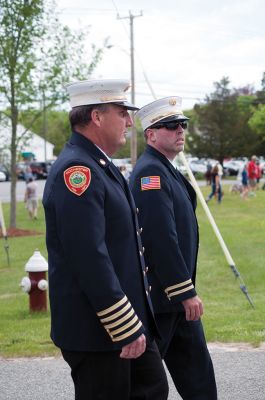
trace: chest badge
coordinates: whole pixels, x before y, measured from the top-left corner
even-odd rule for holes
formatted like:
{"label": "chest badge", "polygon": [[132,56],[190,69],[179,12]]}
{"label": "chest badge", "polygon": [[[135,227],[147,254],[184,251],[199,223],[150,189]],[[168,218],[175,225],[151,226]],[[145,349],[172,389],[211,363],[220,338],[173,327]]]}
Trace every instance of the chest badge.
{"label": "chest badge", "polygon": [[82,195],[89,186],[91,181],[91,173],[90,169],[84,166],[74,166],[69,168],[64,171],[64,180],[66,185],[69,190],[78,196]]}

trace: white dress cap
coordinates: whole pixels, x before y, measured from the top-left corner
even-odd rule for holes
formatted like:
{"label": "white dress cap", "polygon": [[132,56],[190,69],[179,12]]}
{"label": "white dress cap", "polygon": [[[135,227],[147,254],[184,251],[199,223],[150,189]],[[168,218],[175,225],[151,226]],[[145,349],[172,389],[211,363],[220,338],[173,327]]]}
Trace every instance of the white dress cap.
{"label": "white dress cap", "polygon": [[140,109],[135,115],[140,119],[144,131],[149,127],[159,122],[165,122],[175,120],[185,120],[190,119],[184,116],[181,108],[182,104],[182,98],[175,96],[173,97],[168,97],[160,99],[148,104]]}
{"label": "white dress cap", "polygon": [[108,79],[109,80],[90,80],[78,81],[70,84],[66,86],[68,92],[70,96],[70,104],[72,108],[75,107],[85,105],[94,105],[98,104],[115,103],[119,104],[123,106],[127,109],[134,110],[138,110],[139,108],[132,104],[128,102],[126,96],[125,92],[130,88],[130,84],[128,80]]}

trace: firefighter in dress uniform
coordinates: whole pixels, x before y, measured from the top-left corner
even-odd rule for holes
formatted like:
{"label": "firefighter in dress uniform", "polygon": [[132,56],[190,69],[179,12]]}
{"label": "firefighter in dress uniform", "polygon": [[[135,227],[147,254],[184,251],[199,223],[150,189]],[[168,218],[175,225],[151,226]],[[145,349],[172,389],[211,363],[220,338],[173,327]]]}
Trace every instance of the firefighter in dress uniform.
{"label": "firefighter in dress uniform", "polygon": [[149,270],[148,275],[152,288],[151,295],[157,324],[160,331],[161,339],[157,341],[161,355],[165,362],[177,389],[184,400],[213,400],[217,398],[214,372],[211,359],[208,351],[200,318],[203,312],[203,305],[195,290],[196,266],[199,240],[197,220],[195,215],[196,201],[196,194],[191,185],[175,167],[173,161],[176,156],[184,147],[184,130],[187,126],[187,117],[183,115],[181,108],[182,99],[178,97],[168,97],[153,102],[145,106],[136,113],[141,122],[147,144],[146,150],[137,162],[130,178],[130,185],[136,204],[140,211],[139,216],[140,225],[143,229],[142,239],[145,250],[145,260]]}
{"label": "firefighter in dress uniform", "polygon": [[46,183],[43,199],[46,221],[46,238],[49,268],[49,290],[51,314],[51,339],[60,348],[64,358],[70,366],[75,389],[75,400],[87,400],[166,399],[168,392],[167,380],[160,356],[154,341],[157,331],[153,316],[137,217],[137,210],[126,181],[111,161],[110,156],[126,142],[126,133],[132,122],[128,110],[138,109],[127,101],[125,93],[129,86],[127,80],[100,80],[96,81],[81,81],[68,85],[72,110],[69,115],[72,131],[72,136],[53,165]]}

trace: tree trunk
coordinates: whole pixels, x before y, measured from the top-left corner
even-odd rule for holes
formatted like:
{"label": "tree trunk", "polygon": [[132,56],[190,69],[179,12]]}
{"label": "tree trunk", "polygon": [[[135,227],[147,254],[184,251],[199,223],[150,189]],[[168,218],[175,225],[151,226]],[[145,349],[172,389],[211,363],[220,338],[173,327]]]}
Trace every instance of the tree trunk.
{"label": "tree trunk", "polygon": [[12,106],[14,107],[11,107],[11,139],[11,183],[10,196],[11,200],[10,207],[10,225],[11,229],[16,227],[16,190],[17,176],[16,172],[17,150],[17,129],[18,111],[16,106]]}

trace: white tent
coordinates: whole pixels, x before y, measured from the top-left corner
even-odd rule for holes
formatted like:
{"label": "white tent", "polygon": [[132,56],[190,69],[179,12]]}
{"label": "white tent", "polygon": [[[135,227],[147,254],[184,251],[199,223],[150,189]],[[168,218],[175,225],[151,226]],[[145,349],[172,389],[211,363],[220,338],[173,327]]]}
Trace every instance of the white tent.
{"label": "white tent", "polygon": [[[54,146],[51,142],[46,141],[38,135],[30,131],[24,132],[26,131],[25,127],[19,124],[17,128],[17,137],[19,141],[18,146],[18,154],[22,159],[23,155],[28,155],[32,154],[32,157],[37,161],[45,161],[45,151],[46,153],[46,160],[54,159],[53,150]],[[9,164],[11,156],[10,152],[11,144],[11,128],[10,124],[1,124],[0,120],[0,162],[4,163]]]}

